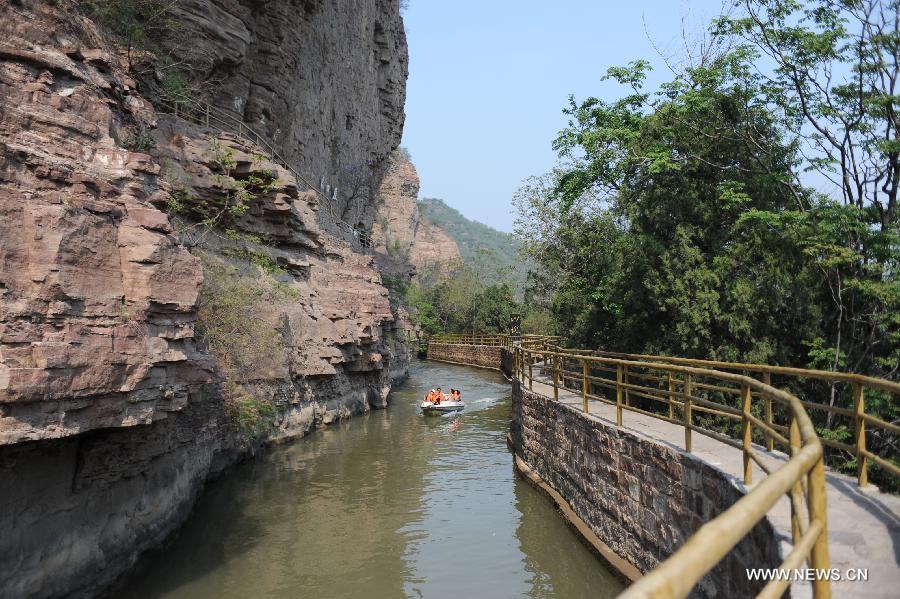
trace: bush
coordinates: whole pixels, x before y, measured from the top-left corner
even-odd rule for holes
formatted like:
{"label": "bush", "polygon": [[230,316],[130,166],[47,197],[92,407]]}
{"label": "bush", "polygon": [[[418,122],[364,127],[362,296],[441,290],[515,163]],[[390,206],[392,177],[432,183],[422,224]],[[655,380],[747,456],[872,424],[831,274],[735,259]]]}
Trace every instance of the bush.
{"label": "bush", "polygon": [[281,365],[289,358],[280,325],[264,317],[267,312],[271,315],[271,304],[299,298],[296,290],[273,279],[259,267],[249,266],[249,270],[243,273],[219,258],[206,253],[199,253],[204,269],[204,280],[199,311],[198,334],[216,359],[226,378],[223,388],[223,399],[230,422],[244,446],[264,437],[273,425],[277,412],[277,405],[265,397],[270,394],[263,365]]}
{"label": "bush", "polygon": [[116,38],[118,42],[126,47],[129,66],[131,71],[133,49],[150,49],[166,36],[170,36],[177,26],[170,13],[176,2],[171,0],[86,0],[80,4],[83,11]]}
{"label": "bush", "polygon": [[128,137],[123,140],[122,146],[129,151],[147,153],[155,146],[155,142],[149,132],[142,131],[134,135]]}
{"label": "bush", "polygon": [[230,423],[242,444],[246,446],[264,437],[274,422],[276,411],[275,405],[270,401],[259,397],[256,389],[247,389],[232,383],[226,383],[224,397],[225,407]]}
{"label": "bush", "polygon": [[201,254],[204,265],[204,279],[199,312],[199,321],[201,336],[223,369],[229,381],[240,384],[247,383],[257,378],[259,364],[270,363],[280,355],[284,358],[284,349],[280,331],[260,316],[271,303],[281,298],[282,293],[270,278],[262,273],[258,277],[242,276],[236,268],[208,255]]}

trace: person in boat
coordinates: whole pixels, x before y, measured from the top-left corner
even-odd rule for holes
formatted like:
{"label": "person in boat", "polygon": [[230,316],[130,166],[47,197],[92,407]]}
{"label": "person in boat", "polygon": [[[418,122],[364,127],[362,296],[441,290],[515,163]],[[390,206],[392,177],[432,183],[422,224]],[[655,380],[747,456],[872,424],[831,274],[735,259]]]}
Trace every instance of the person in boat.
{"label": "person in boat", "polygon": [[460,390],[456,389],[458,390],[454,390],[453,395],[453,401],[457,402],[461,402],[461,394]]}
{"label": "person in boat", "polygon": [[436,399],[435,404],[438,405],[442,402],[448,401],[447,400],[447,398],[440,387],[438,387],[436,391]]}
{"label": "person in boat", "polygon": [[431,389],[426,395],[425,397],[425,401],[429,403],[435,403],[436,396],[436,392],[435,389]]}

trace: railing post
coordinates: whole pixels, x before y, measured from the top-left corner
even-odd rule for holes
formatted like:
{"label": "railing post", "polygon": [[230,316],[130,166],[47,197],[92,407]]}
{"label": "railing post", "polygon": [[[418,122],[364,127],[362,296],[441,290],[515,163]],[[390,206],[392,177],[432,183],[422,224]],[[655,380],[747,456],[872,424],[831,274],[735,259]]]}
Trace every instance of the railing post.
{"label": "railing post", "polygon": [[584,413],[588,413],[588,389],[589,367],[587,360],[582,358],[582,385],[583,405],[583,409]]}
{"label": "railing post", "polygon": [[623,367],[619,363],[616,368],[616,425],[620,427],[622,426],[622,393]]}
{"label": "railing post", "polygon": [[671,371],[667,371],[668,395],[668,415],[670,419],[674,419],[674,385],[673,376]]}
{"label": "railing post", "polygon": [[532,372],[533,364],[533,355],[529,350],[528,361],[528,384],[529,390],[532,390],[532,386],[533,370]]}
{"label": "railing post", "polygon": [[[798,543],[802,534],[801,523],[802,514],[796,512],[795,507],[801,505],[802,501],[802,484],[798,481],[792,487],[790,492],[792,500],[791,503],[791,517],[792,537],[794,545]],[[792,456],[799,452],[801,443],[799,428],[796,418],[792,415],[789,428],[789,434],[790,452]]]}
{"label": "railing post", "polygon": [[625,365],[623,373],[623,381],[625,386],[624,389],[625,405],[630,407],[630,393],[628,388],[629,380],[629,367]]}
{"label": "railing post", "polygon": [[514,368],[515,378],[519,379],[519,347],[517,346],[513,348],[514,356]]}
{"label": "railing post", "polygon": [[[772,427],[773,423],[772,400],[767,394],[764,399],[765,420],[767,425]],[[774,449],[774,438],[766,434],[766,445],[767,451],[772,452]],[[762,381],[765,385],[771,386],[771,374],[768,372],[763,372]]]}
{"label": "railing post", "polygon": [[684,390],[684,415],[685,437],[685,445],[686,451],[691,452],[692,450],[692,407],[691,403],[692,383],[692,377],[690,373],[685,373]]}
{"label": "railing post", "polygon": [[868,475],[868,459],[865,455],[866,449],[866,433],[865,420],[861,417],[865,413],[864,398],[864,390],[861,384],[853,382],[852,387],[854,406],[855,444],[857,462],[858,486],[863,487],[867,485]]}
{"label": "railing post", "polygon": [[[819,521],[822,525],[822,530],[811,550],[809,563],[810,567],[820,572],[830,570],[830,560],[828,544],[827,514],[824,455],[821,455],[808,475],[807,503],[809,511],[809,523]],[[830,581],[825,577],[815,576],[812,582],[814,599],[830,599]]]}
{"label": "railing post", "polygon": [[752,460],[751,456],[752,444],[752,426],[748,416],[751,412],[752,406],[752,394],[749,385],[743,384],[741,388],[742,408],[742,432],[744,483],[746,485],[752,484]]}
{"label": "railing post", "polygon": [[553,366],[553,370],[552,374],[553,380],[553,384],[554,400],[558,401],[559,397],[558,396],[558,356],[554,355],[552,364]]}

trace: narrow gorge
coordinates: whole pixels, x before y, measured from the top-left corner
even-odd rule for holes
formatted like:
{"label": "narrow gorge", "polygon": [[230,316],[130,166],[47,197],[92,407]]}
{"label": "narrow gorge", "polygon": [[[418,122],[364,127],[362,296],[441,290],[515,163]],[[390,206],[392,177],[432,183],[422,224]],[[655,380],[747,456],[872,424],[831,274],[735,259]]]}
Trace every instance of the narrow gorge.
{"label": "narrow gorge", "polygon": [[[414,274],[406,256],[381,259],[359,242],[359,232],[372,231],[380,202],[376,200],[403,130],[407,51],[398,0],[260,3],[249,0],[187,0],[173,4],[168,23],[176,32],[150,51],[122,45],[81,2],[16,1],[0,7],[0,452],[0,597],[94,596],[114,583],[146,549],[159,545],[186,519],[205,482],[232,464],[274,442],[300,437],[314,428],[386,405],[389,390],[407,375],[416,330],[401,306],[391,305],[379,265]],[[252,135],[181,118],[187,105],[169,62],[176,55],[190,87],[190,102],[244,124]],[[271,149],[316,188],[310,188],[272,154]],[[353,234],[334,225],[349,222]]]}

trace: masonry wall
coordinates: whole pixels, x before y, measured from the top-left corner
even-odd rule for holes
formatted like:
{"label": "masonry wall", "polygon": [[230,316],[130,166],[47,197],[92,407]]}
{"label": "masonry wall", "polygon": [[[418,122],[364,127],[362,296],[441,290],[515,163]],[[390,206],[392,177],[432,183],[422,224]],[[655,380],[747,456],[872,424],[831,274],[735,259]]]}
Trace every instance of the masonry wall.
{"label": "masonry wall", "polygon": [[476,366],[498,370],[501,365],[501,356],[502,348],[498,346],[469,345],[428,342],[427,359]]}
{"label": "masonry wall", "polygon": [[[511,435],[514,451],[532,470],[566,499],[574,511],[612,551],[646,573],[673,553],[704,523],[717,516],[742,497],[743,492],[728,475],[686,452],[662,444],[642,435],[615,426],[529,391],[513,381]],[[762,520],[729,555],[701,580],[691,596],[701,598],[734,598],[755,596],[764,584],[748,582],[745,567],[775,568],[782,562],[774,531],[768,520]]]}

